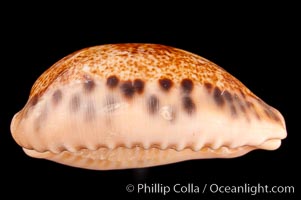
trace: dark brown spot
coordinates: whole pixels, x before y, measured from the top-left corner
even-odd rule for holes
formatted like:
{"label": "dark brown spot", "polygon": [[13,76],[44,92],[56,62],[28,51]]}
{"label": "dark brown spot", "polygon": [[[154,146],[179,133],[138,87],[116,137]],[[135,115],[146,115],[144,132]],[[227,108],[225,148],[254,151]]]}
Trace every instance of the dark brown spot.
{"label": "dark brown spot", "polygon": [[74,95],[71,99],[70,104],[70,110],[73,112],[75,112],[79,110],[80,106],[80,97],[78,95]]}
{"label": "dark brown spot", "polygon": [[164,91],[168,91],[172,86],[173,84],[171,80],[166,78],[162,79],[159,80],[159,84]]}
{"label": "dark brown spot", "polygon": [[20,112],[20,114],[18,116],[19,119],[26,119],[28,116],[29,112],[32,108],[33,107],[37,104],[39,99],[37,95],[36,95],[32,97],[31,97],[26,104],[22,112]]}
{"label": "dark brown spot", "polygon": [[38,102],[39,99],[37,95],[33,96],[29,101],[29,104],[27,104],[31,107],[35,106]]}
{"label": "dark brown spot", "polygon": [[188,93],[190,93],[193,89],[194,86],[192,80],[188,79],[184,79],[181,81],[181,85],[183,92]]}
{"label": "dark brown spot", "polygon": [[38,95],[34,95],[36,96],[31,97],[24,108],[24,111],[20,113],[19,117],[20,115],[20,117],[25,119],[26,118],[28,117],[29,110],[37,104],[39,100]]}
{"label": "dark brown spot", "polygon": [[158,98],[154,95],[153,95],[149,97],[147,101],[148,111],[149,113],[154,114],[158,112],[159,108],[159,102]]}
{"label": "dark brown spot", "polygon": [[191,115],[191,114],[195,112],[196,108],[195,104],[191,98],[192,97],[186,96],[182,98],[182,104],[184,109],[187,113]]}
{"label": "dark brown spot", "polygon": [[218,106],[223,106],[225,102],[222,95],[221,94],[221,90],[217,87],[215,87],[213,95],[215,101]]}
{"label": "dark brown spot", "polygon": [[208,92],[211,93],[212,89],[213,89],[213,85],[210,83],[204,83],[204,85]]}
{"label": "dark brown spot", "polygon": [[107,86],[111,88],[113,88],[117,87],[118,83],[119,83],[119,79],[114,75],[113,75],[107,78]]}
{"label": "dark brown spot", "polygon": [[230,106],[231,114],[232,116],[236,116],[237,115],[237,111],[235,106],[233,104]]}
{"label": "dark brown spot", "polygon": [[94,102],[89,102],[88,101],[86,110],[86,114],[85,116],[87,121],[91,121],[95,119],[95,115],[96,115],[95,111],[95,107],[93,103]]}
{"label": "dark brown spot", "polygon": [[61,90],[57,90],[53,93],[52,97],[52,101],[54,105],[57,105],[62,99],[62,94]]}
{"label": "dark brown spot", "polygon": [[84,83],[84,90],[87,92],[91,92],[95,87],[95,82],[91,79],[86,79]]}
{"label": "dark brown spot", "polygon": [[137,93],[141,94],[143,92],[144,86],[144,82],[140,79],[135,79],[134,82],[134,87],[136,92],[137,90]]}
{"label": "dark brown spot", "polygon": [[120,86],[121,90],[125,97],[129,98],[133,97],[134,93],[135,93],[135,89],[134,86],[133,86],[131,81],[127,81],[125,82]]}
{"label": "dark brown spot", "polygon": [[223,95],[228,102],[231,103],[232,103],[233,99],[232,95],[231,94],[231,93],[226,90],[223,92]]}

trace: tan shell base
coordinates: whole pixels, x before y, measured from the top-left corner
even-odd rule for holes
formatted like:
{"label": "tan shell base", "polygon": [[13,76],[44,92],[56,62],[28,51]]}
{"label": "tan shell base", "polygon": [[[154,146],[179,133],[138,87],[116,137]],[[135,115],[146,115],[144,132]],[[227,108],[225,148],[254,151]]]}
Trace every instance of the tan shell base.
{"label": "tan shell base", "polygon": [[173,149],[169,149],[163,150],[156,148],[144,149],[140,147],[136,147],[129,149],[124,147],[120,147],[115,149],[101,148],[94,151],[84,149],[74,153],[73,152],[63,151],[62,153],[56,154],[49,152],[50,151],[41,153],[33,150],[23,149],[26,154],[32,157],[48,159],[49,160],[71,166],[89,169],[98,170],[124,169],[127,168],[140,168],[161,165],[189,160],[207,158],[231,158],[241,156],[255,149],[254,147],[248,146],[232,149],[224,147],[214,150],[208,148],[204,148],[197,152],[190,149],[185,149],[181,151],[177,151]]}

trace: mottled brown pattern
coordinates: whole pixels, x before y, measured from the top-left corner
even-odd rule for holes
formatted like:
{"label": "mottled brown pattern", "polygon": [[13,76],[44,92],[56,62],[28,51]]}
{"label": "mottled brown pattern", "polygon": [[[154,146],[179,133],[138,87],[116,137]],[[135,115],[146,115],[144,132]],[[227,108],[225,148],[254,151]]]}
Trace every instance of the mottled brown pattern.
{"label": "mottled brown pattern", "polygon": [[39,96],[45,92],[45,91],[52,83],[54,81],[62,74],[66,71],[69,70],[70,70],[71,64],[73,60],[72,57],[76,56],[82,50],[79,50],[63,58],[57,62],[45,71],[38,79],[34,84],[30,92],[30,98],[37,95]]}
{"label": "mottled brown pattern", "polygon": [[86,72],[97,75],[102,78],[106,78],[113,74],[118,74],[121,80],[132,80],[136,78],[141,78],[150,81],[156,81],[163,77],[170,80],[176,84],[180,83],[183,79],[189,79],[196,83],[200,84],[209,83],[217,86],[222,90],[226,89],[231,90],[239,90],[243,92],[243,95],[253,95],[243,84],[220,67],[204,58],[189,52],[175,48],[156,44],[109,44],[82,49],[67,56],[56,63],[39,77],[32,88],[30,96],[41,95],[53,82],[57,81],[61,83],[65,83],[75,79],[83,79],[83,68],[86,68]]}

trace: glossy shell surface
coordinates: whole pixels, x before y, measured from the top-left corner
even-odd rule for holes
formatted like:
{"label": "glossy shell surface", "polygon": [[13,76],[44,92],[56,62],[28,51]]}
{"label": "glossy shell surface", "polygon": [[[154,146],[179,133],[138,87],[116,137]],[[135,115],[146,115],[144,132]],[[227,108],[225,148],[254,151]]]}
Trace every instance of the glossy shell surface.
{"label": "glossy shell surface", "polygon": [[112,44],[86,48],[71,54],[57,62],[40,76],[33,86],[27,103],[23,109],[14,116],[11,125],[11,131],[14,139],[29,156],[48,159],[59,163],[82,168],[102,170],[114,169],[137,168],[160,165],[193,159],[210,158],[230,158],[243,155],[254,149],[275,150],[281,145],[281,140],[286,137],[286,131],[284,119],[278,111],[265,103],[251,92],[239,81],[220,67],[204,58],[189,52],[175,48],[156,44]]}

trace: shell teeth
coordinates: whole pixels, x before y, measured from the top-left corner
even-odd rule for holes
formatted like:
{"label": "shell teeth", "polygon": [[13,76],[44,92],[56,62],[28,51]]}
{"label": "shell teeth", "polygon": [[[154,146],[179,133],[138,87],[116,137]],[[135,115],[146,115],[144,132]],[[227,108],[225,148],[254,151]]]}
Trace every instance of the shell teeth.
{"label": "shell teeth", "polygon": [[194,145],[193,147],[192,145],[192,150],[195,151],[200,151],[200,149],[204,146],[202,145]]}
{"label": "shell teeth", "polygon": [[[115,150],[124,148],[129,149],[137,149],[152,150],[157,149],[162,151],[170,149],[174,149],[177,151],[181,151],[185,149],[191,149],[191,150],[196,152],[201,151],[207,151],[219,153],[225,153],[229,152],[230,149],[234,149],[241,148],[238,146],[223,146],[216,143],[213,145],[206,146],[199,144],[198,146],[194,145],[192,146],[186,145],[183,143],[176,145],[170,145],[164,144],[160,145],[156,144],[144,143],[142,144],[134,143],[123,144],[117,145],[113,143],[110,143],[109,145],[98,147],[100,146],[92,145],[88,147],[75,146],[75,147],[68,145],[70,146],[54,146],[50,149],[49,147],[49,151],[55,154],[58,154],[64,151],[67,151],[73,153],[77,153],[81,151],[88,151],[92,152],[97,151],[100,149]],[[44,152],[48,151],[48,150],[44,150],[40,152]]]}
{"label": "shell teeth", "polygon": [[229,148],[227,147],[221,147],[220,150],[219,148],[217,152],[224,154],[228,152],[229,152]]}
{"label": "shell teeth", "polygon": [[127,143],[125,143],[125,147],[129,149],[133,147],[133,145],[129,142]]}
{"label": "shell teeth", "polygon": [[151,146],[149,142],[144,142],[143,145],[144,150],[145,149],[149,149]]}
{"label": "shell teeth", "polygon": [[[227,154],[231,154],[232,152],[239,151],[242,147],[231,148],[227,146],[221,146],[217,148],[215,148],[208,146],[204,146],[200,148],[194,148],[183,145],[171,146],[167,147],[169,148],[162,149],[157,145],[149,145],[147,149],[138,144],[134,144],[130,147],[132,148],[127,148],[127,147],[123,145],[115,146],[115,148],[110,149],[110,148],[103,146],[96,149],[91,149],[77,146],[79,147],[77,149],[71,148],[66,148],[65,146],[61,146],[56,148],[52,148],[50,152],[50,150],[45,150],[38,153],[44,153],[49,152],[54,154],[59,155],[65,152],[68,152],[81,157],[95,157],[92,159],[101,160],[105,160],[107,159],[107,153],[110,152],[115,152],[112,154],[108,154],[108,155],[113,156],[117,155],[122,155],[122,151],[133,151],[136,155],[132,158],[142,156],[144,155],[140,155],[141,151],[147,152],[151,154],[153,152],[157,152],[159,158],[165,151],[170,150],[175,150],[179,152],[189,149],[197,153],[199,152],[208,153],[220,154],[224,155]],[[118,158],[113,158],[122,160],[124,158],[122,157]],[[163,157],[159,159],[165,159]],[[102,152],[104,153],[99,153]]]}
{"label": "shell teeth", "polygon": [[75,153],[79,151],[80,149],[75,146],[71,145],[65,145],[65,148],[64,149],[69,152]]}
{"label": "shell teeth", "polygon": [[108,143],[107,147],[110,149],[115,149],[116,148],[116,144],[114,143]]}
{"label": "shell teeth", "polygon": [[179,151],[183,150],[185,148],[185,144],[184,143],[180,143],[180,144],[176,146],[176,150]]}
{"label": "shell teeth", "polygon": [[163,142],[162,144],[161,142],[160,149],[162,149],[163,150],[168,148],[168,146],[169,146],[167,142]]}

